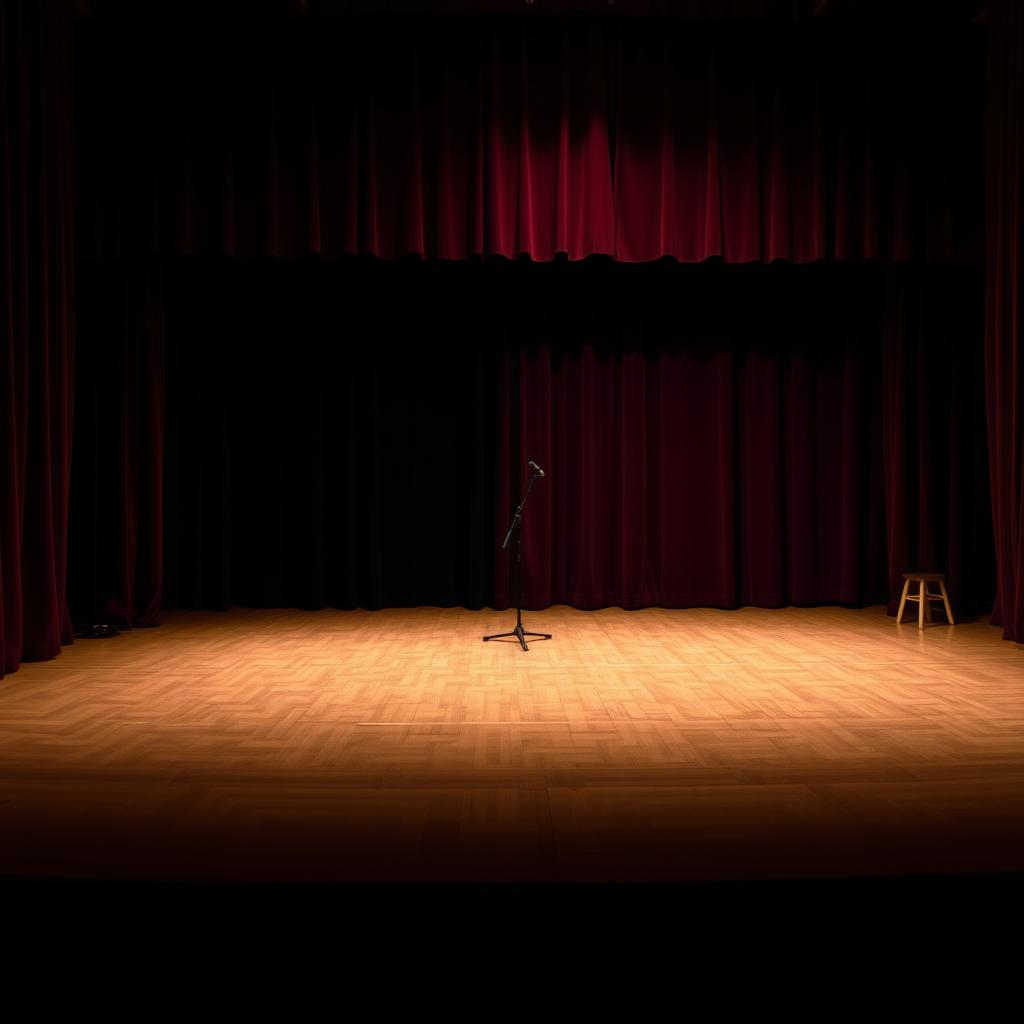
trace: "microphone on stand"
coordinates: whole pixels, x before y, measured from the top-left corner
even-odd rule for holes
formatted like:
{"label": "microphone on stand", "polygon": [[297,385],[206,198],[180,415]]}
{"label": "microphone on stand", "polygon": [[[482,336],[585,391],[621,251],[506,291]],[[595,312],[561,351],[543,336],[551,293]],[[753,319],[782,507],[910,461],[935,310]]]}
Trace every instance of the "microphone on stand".
{"label": "microphone on stand", "polygon": [[533,473],[527,482],[523,495],[513,514],[512,522],[502,544],[502,549],[507,549],[515,536],[515,557],[514,561],[517,616],[515,628],[511,631],[483,636],[484,641],[513,637],[518,641],[523,651],[529,651],[526,637],[537,637],[543,639],[551,639],[551,634],[526,631],[522,619],[523,591],[523,576],[521,555],[522,543],[522,513],[530,493],[537,479],[545,476],[544,471],[533,461],[529,461],[528,466]]}

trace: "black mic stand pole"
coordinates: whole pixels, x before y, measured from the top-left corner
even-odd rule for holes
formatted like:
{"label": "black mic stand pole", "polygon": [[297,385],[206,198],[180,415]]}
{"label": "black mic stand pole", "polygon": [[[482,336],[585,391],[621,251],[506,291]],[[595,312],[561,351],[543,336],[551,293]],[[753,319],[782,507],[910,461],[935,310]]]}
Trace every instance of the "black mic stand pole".
{"label": "black mic stand pole", "polygon": [[508,637],[516,637],[524,651],[529,651],[525,640],[527,636],[551,639],[552,634],[529,632],[525,631],[522,620],[522,575],[521,552],[521,526],[522,512],[534,484],[541,472],[531,463],[533,471],[521,500],[515,511],[511,524],[503,542],[502,549],[507,550],[514,532],[516,537],[516,575],[517,621],[514,631],[484,636],[483,641]]}

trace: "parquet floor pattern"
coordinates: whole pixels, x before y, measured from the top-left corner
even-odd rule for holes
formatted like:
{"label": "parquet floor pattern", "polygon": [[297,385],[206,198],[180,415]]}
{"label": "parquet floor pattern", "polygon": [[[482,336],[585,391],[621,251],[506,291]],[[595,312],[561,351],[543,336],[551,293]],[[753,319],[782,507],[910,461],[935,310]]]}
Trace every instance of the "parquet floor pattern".
{"label": "parquet floor pattern", "polygon": [[0,875],[237,880],[690,880],[999,871],[1024,869],[1024,650],[982,622],[917,630],[915,623],[899,626],[880,609],[579,611],[558,607],[526,615],[527,627],[554,633],[523,654],[513,642],[481,643],[482,634],[509,628],[510,614],[427,608],[373,612],[234,610],[228,613],[167,613],[164,626],[103,641],[79,641],[54,662],[27,665],[0,682]]}

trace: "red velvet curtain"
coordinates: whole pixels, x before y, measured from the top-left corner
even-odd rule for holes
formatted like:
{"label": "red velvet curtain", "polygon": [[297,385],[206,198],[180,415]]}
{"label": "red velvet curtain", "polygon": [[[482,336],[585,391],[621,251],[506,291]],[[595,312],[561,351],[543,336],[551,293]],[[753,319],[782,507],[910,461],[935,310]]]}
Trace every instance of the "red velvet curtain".
{"label": "red velvet curtain", "polygon": [[[508,398],[501,409],[513,443],[502,451],[499,509],[514,506],[526,460],[536,460],[548,474],[532,493],[524,530],[525,598],[527,606],[759,606],[894,603],[904,572],[917,567],[948,571],[958,612],[970,615],[990,607],[992,557],[984,460],[979,284],[976,276],[875,267],[663,268],[593,269],[549,275],[546,298],[524,278],[519,311],[508,318],[517,340],[505,369]],[[498,595],[505,595],[508,566],[498,562]]]}
{"label": "red velvet curtain", "polygon": [[[869,603],[883,593],[884,528],[879,450],[880,424],[871,416],[878,380],[865,331],[845,322],[859,317],[849,289],[823,279],[790,310],[794,297],[785,278],[738,280],[732,275],[691,282],[682,303],[637,278],[630,300],[607,302],[543,326],[541,343],[520,353],[520,451],[544,467],[549,477],[532,501],[525,554],[527,605],[562,603],[579,607],[704,606]],[[622,325],[633,337],[626,347],[604,344],[606,325]]]}
{"label": "red velvet curtain", "polygon": [[987,166],[986,317],[985,322],[989,452],[992,482],[992,507],[999,582],[992,621],[1004,627],[1004,637],[1024,643],[1024,313],[1020,310],[1024,288],[1024,65],[1024,13],[1019,4],[1004,1],[990,4],[991,18],[987,110]]}
{"label": "red velvet curtain", "polygon": [[946,572],[954,611],[959,615],[988,614],[995,588],[990,486],[986,454],[983,304],[983,273],[902,267],[886,271],[881,317],[884,352],[882,375],[883,468],[886,484],[886,516],[890,596],[889,611],[894,615],[903,586],[902,573],[914,569]]}
{"label": "red velvet curtain", "polygon": [[605,253],[623,261],[724,259],[731,262],[875,258],[963,264],[979,256],[976,205],[981,177],[981,50],[969,28],[927,35],[846,25],[740,24],[582,17],[344,19],[263,24],[242,18],[229,29],[168,26],[139,45],[137,26],[124,31],[101,20],[82,29],[82,252],[115,257],[154,253],[303,256],[367,253],[389,258],[412,253],[454,260],[486,253],[543,260]]}
{"label": "red velvet curtain", "polygon": [[72,638],[65,599],[67,509],[71,447],[74,314],[73,209],[74,179],[71,85],[72,6],[58,0],[12,0],[0,6],[0,362],[0,673],[13,671],[23,659],[50,659]]}
{"label": "red velvet curtain", "polygon": [[122,628],[158,625],[163,589],[163,501],[165,413],[164,406],[165,372],[164,337],[166,322],[163,268],[143,260],[129,265],[88,260],[78,267],[76,312],[75,439],[70,506],[68,601],[75,624],[84,628],[102,622]]}
{"label": "red velvet curtain", "polygon": [[[982,153],[977,39],[893,35],[886,43],[858,28],[706,26],[647,19],[483,19],[263,26],[239,22],[228,41],[214,26],[201,42],[169,33],[155,46],[137,47],[99,21],[84,30],[81,82],[81,242],[85,256],[133,260],[144,254],[446,256],[527,254],[538,260],[606,252],[627,263],[666,255],[680,260],[950,263],[974,261]],[[976,535],[978,486],[974,390],[958,391],[971,346],[931,363],[970,333],[971,300],[958,298],[961,280],[897,283],[887,303],[845,272],[876,268],[826,267],[818,280],[763,266],[748,278],[673,279],[664,265],[625,268],[633,277],[602,277],[602,260],[555,266],[517,291],[516,266],[495,261],[508,272],[494,293],[500,316],[471,333],[484,343],[505,342],[505,384],[500,397],[501,510],[512,506],[522,459],[535,458],[551,470],[530,511],[527,604],[856,604],[889,600],[903,570],[917,567],[949,570],[961,610],[984,601],[985,536]],[[127,486],[146,462],[117,442]],[[937,388],[949,419],[936,436],[927,423]],[[123,557],[118,573],[137,582],[138,563]],[[231,566],[217,581],[222,602],[231,595]],[[441,317],[426,327],[449,340],[451,324]],[[140,433],[152,455],[160,433]],[[942,314],[923,318],[923,295]]]}

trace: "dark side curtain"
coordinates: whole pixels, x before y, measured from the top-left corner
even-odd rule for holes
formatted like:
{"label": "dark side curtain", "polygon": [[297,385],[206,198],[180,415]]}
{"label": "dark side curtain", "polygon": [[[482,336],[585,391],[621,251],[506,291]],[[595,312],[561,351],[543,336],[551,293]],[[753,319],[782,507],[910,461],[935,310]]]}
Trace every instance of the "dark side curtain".
{"label": "dark side curtain", "polygon": [[163,345],[166,326],[163,266],[145,260],[131,263],[82,261],[77,274],[75,409],[75,443],[70,496],[68,601],[75,626],[83,630],[99,622],[123,628],[157,625],[163,594],[163,501],[166,362]]}
{"label": "dark side curtain", "polygon": [[71,448],[74,321],[74,144],[71,109],[73,4],[55,1],[13,0],[0,6],[0,345],[0,674],[13,671],[22,660],[53,658],[72,637],[65,600],[67,509]]}
{"label": "dark side curtain", "polygon": [[1024,316],[1020,310],[1024,286],[1024,112],[1024,11],[1011,1],[991,4],[988,88],[986,289],[985,322],[989,452],[992,481],[992,508],[998,569],[998,587],[992,622],[1003,626],[1005,638],[1024,643]]}
{"label": "dark side curtain", "polygon": [[965,273],[905,267],[887,269],[883,286],[882,427],[890,597],[889,612],[895,614],[903,584],[902,573],[911,569],[946,571],[954,611],[961,615],[988,614],[995,591],[995,558],[991,520],[991,495],[987,456],[983,313],[984,280],[982,272]]}
{"label": "dark side curtain", "polygon": [[876,258],[964,264],[980,258],[977,205],[981,179],[982,40],[968,28],[926,32],[839,24],[744,24],[652,18],[563,17],[350,18],[273,22],[239,18],[226,29],[213,19],[144,27],[99,19],[81,28],[81,251],[110,258],[168,254],[305,257],[365,253],[387,258],[413,254],[456,260],[486,254],[539,259],[606,254],[623,261],[724,259],[729,262]]}
{"label": "dark side curtain", "polygon": [[491,316],[499,297],[490,278],[474,265],[407,265],[345,260],[335,264],[183,261],[172,266],[168,278],[166,461],[165,605],[171,607],[386,607],[428,605],[481,607],[493,601],[496,364],[503,333]]}

